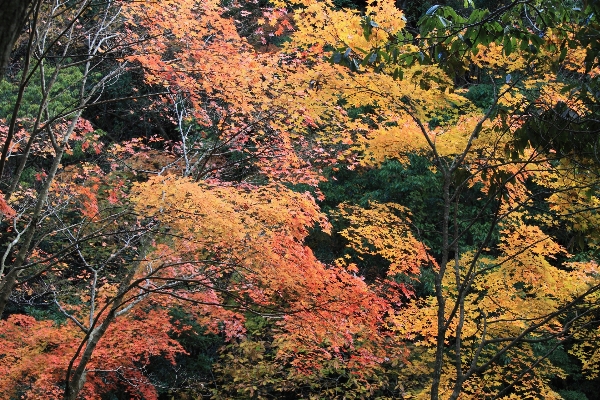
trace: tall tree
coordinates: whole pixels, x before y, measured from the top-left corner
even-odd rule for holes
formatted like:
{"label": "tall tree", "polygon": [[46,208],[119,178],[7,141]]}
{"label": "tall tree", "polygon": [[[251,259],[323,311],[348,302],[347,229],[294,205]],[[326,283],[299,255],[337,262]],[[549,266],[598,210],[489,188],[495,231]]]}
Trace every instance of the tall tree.
{"label": "tall tree", "polygon": [[32,7],[41,2],[34,0],[3,0],[0,4],[2,11],[0,15],[0,72],[1,70],[0,81],[4,76],[4,70],[7,66],[10,60],[11,53],[15,44],[23,29],[32,11]]}
{"label": "tall tree", "polygon": [[[355,12],[339,11],[326,2],[308,4],[298,12],[298,31],[289,47],[297,51],[314,51],[323,55],[349,69],[321,77],[320,99],[334,93],[351,107],[370,107],[361,118],[366,125],[356,144],[364,151],[362,165],[376,165],[391,157],[403,161],[410,152],[419,152],[430,157],[440,178],[439,248],[430,249],[427,265],[435,277],[435,296],[415,300],[413,306],[398,311],[399,321],[420,321],[412,331],[407,325],[398,332],[430,350],[418,356],[433,367],[424,374],[432,378],[428,387],[414,388],[413,394],[434,399],[445,398],[499,396],[517,393],[547,397],[558,396],[547,385],[550,376],[536,368],[546,363],[550,353],[577,332],[584,331],[589,321],[583,316],[596,313],[596,261],[589,258],[579,265],[563,261],[569,254],[548,231],[552,224],[565,224],[578,233],[581,226],[570,225],[574,216],[595,219],[595,198],[592,192],[584,205],[564,211],[566,192],[579,198],[598,184],[596,168],[588,162],[593,155],[574,152],[564,135],[567,128],[555,120],[594,118],[594,104],[566,96],[561,70],[594,82],[596,52],[568,40],[561,32],[576,32],[584,21],[593,22],[594,15],[589,8],[574,16],[572,10],[559,7],[548,19],[536,11],[540,4],[511,2],[493,11],[475,9],[466,17],[447,7],[433,6],[422,19],[420,37],[403,31],[403,20],[391,2],[372,3],[362,16]],[[391,215],[365,218],[391,207],[373,204],[369,209],[347,215],[355,226],[343,232],[353,246],[359,246],[359,253],[377,255],[388,260],[392,271],[400,260],[411,260],[416,248],[404,225],[379,223],[395,218]],[[455,88],[455,74],[470,71],[475,65],[489,75],[492,97],[485,110],[479,110]],[[476,215],[463,222],[461,196],[468,188],[477,188],[482,202]],[[539,131],[547,140],[533,140],[525,122],[547,114],[556,115],[552,130]],[[485,221],[487,231],[477,244],[465,245],[461,240],[478,221]],[[538,354],[533,343],[547,343],[547,353]],[[585,240],[593,246],[595,233],[587,230]]]}
{"label": "tall tree", "polygon": [[[30,72],[28,82],[40,81],[40,87],[18,85],[22,97],[39,89],[41,102],[21,108],[20,125],[5,130],[6,166],[14,174],[5,181],[6,196],[1,208],[5,215],[4,251],[2,275],[2,311],[12,314],[1,329],[16,336],[13,341],[4,341],[3,351],[15,361],[9,376],[21,375],[26,384],[5,379],[5,392],[51,393],[66,400],[101,393],[120,378],[144,382],[143,397],[152,398],[157,395],[143,369],[146,357],[163,354],[168,358],[182,349],[164,337],[171,325],[152,331],[158,346],[150,352],[143,340],[119,350],[118,340],[130,341],[116,329],[147,314],[152,325],[172,307],[185,307],[202,325],[232,341],[245,334],[245,316],[254,314],[277,322],[278,358],[305,372],[334,358],[365,383],[360,367],[373,369],[394,350],[384,315],[390,301],[348,270],[320,263],[303,242],[313,224],[327,225],[310,193],[296,193],[283,184],[318,184],[319,172],[305,154],[325,152],[310,135],[324,109],[306,107],[304,96],[294,100],[295,87],[280,81],[283,74],[292,76],[294,60],[287,60],[283,69],[277,56],[256,52],[237,32],[234,19],[224,17],[220,2],[106,2],[60,3],[43,10],[47,29],[36,36],[38,73]],[[172,143],[159,138],[139,138],[107,146],[90,122],[81,118],[81,111],[94,101],[105,86],[116,80],[126,66],[141,67],[148,85],[165,89],[152,105],[166,114],[181,137]],[[38,299],[63,319],[65,324],[34,323],[29,317],[13,316],[19,303]],[[26,360],[36,358],[35,347],[53,327],[67,337],[44,351],[50,354],[49,377]],[[34,327],[41,327],[40,336],[25,340]],[[293,134],[308,133],[303,141],[295,144]],[[13,351],[21,342],[24,354]],[[295,79],[307,79],[297,72]]]}
{"label": "tall tree", "polygon": [[[121,34],[116,31],[119,20],[120,6],[112,2],[106,2],[93,14],[89,14],[93,3],[85,1],[74,4],[46,4],[39,11],[44,18],[30,34],[25,57],[27,67],[30,59],[36,60],[33,68],[23,70],[18,84],[4,83],[4,95],[9,97],[10,108],[3,110],[10,121],[3,131],[3,148],[0,160],[0,171],[6,172],[6,166],[11,160],[11,174],[3,175],[4,202],[18,194],[20,202],[11,206],[18,211],[10,222],[13,227],[2,259],[0,286],[0,312],[4,312],[8,299],[20,277],[24,278],[30,269],[35,276],[38,272],[35,261],[29,268],[24,267],[34,250],[36,241],[52,232],[56,227],[45,229],[38,223],[48,212],[47,201],[56,188],[55,179],[62,166],[64,156],[72,152],[73,144],[93,132],[91,124],[81,118],[83,110],[98,97],[105,87],[116,79],[124,70],[126,64],[107,62],[106,53],[118,52],[122,43],[117,40]],[[34,194],[22,180],[23,173],[30,164],[48,155],[51,161],[38,170],[39,184]],[[29,97],[28,110],[22,110],[24,96]],[[106,64],[110,64],[100,77],[95,71],[103,68]]]}

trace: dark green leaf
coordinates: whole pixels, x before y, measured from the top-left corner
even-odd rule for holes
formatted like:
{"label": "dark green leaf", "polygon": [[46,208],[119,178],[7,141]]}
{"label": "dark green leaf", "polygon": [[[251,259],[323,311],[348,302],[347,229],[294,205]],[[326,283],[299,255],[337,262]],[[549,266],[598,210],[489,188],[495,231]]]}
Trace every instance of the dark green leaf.
{"label": "dark green leaf", "polygon": [[435,5],[431,7],[426,11],[426,15],[428,16],[430,16],[434,15],[434,14],[439,7],[440,9],[440,5]]}

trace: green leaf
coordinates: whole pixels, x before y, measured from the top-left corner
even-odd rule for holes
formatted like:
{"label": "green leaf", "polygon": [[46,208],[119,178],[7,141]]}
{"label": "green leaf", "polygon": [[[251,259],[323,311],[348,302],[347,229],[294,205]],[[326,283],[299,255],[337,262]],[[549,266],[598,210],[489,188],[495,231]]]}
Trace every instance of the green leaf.
{"label": "green leaf", "polygon": [[443,17],[438,15],[438,19],[440,22],[443,28],[445,28],[449,25],[449,21],[444,18]]}
{"label": "green leaf", "polygon": [[505,55],[508,56],[511,54],[513,48],[512,47],[512,41],[510,37],[509,36],[505,36],[503,46]]}
{"label": "green leaf", "polygon": [[564,61],[567,54],[568,48],[568,47],[563,44],[565,43],[563,43],[560,54],[559,59],[559,63],[563,62]]}
{"label": "green leaf", "polygon": [[527,51],[529,49],[529,45],[528,40],[522,40],[519,47],[521,51]]}
{"label": "green leaf", "polygon": [[426,16],[431,16],[435,14],[436,10],[440,8],[440,5],[435,5],[431,7],[426,11]]}
{"label": "green leaf", "polygon": [[390,61],[390,55],[386,52],[382,50],[379,50],[378,53],[379,56],[384,59],[386,63],[389,63]]}
{"label": "green leaf", "polygon": [[400,68],[396,68],[393,73],[392,78],[395,80],[402,80],[403,78],[403,72]]}

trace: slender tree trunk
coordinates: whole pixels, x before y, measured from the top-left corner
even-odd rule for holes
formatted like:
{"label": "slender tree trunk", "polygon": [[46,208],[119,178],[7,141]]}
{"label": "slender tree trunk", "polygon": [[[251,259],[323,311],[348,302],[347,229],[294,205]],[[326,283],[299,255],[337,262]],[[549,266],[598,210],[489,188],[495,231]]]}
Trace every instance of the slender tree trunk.
{"label": "slender tree trunk", "polygon": [[[43,186],[38,193],[34,210],[32,214],[30,223],[24,236],[23,242],[19,244],[20,248],[13,265],[9,268],[5,277],[0,280],[0,315],[1,317],[7,304],[10,296],[17,282],[17,279],[30,253],[30,247],[37,232],[38,228],[38,222],[42,214],[53,181],[61,164],[62,157],[66,148],[63,145],[57,152]],[[72,119],[69,129],[63,139],[64,143],[66,143],[76,127],[76,123],[82,111],[78,111]]]}
{"label": "slender tree trunk", "polygon": [[0,0],[0,80],[2,80],[4,75],[4,71],[9,62],[13,47],[25,24],[30,12],[31,6],[36,0]]}
{"label": "slender tree trunk", "polygon": [[435,358],[431,392],[431,400],[439,400],[439,388],[441,381],[444,360],[443,359],[445,346],[446,332],[445,305],[445,299],[443,291],[443,280],[449,259],[450,250],[449,231],[451,201],[450,197],[451,171],[444,171],[443,201],[444,201],[443,211],[442,244],[442,255],[438,273],[435,276],[435,290],[438,303],[437,318],[437,337]]}
{"label": "slender tree trunk", "polygon": [[5,308],[8,303],[11,294],[16,284],[19,270],[13,267],[8,272],[2,279],[0,282],[0,317],[1,317]]}
{"label": "slender tree trunk", "polygon": [[[76,400],[86,381],[87,377],[87,366],[99,341],[115,318],[116,308],[113,307],[104,321],[97,327],[92,330],[88,336],[84,351],[78,365],[73,372],[72,376],[66,388],[64,396],[64,400]],[[122,295],[116,300],[117,301],[122,300]]]}
{"label": "slender tree trunk", "polygon": [[[64,394],[64,400],[76,400],[86,381],[87,377],[87,366],[100,340],[106,332],[112,322],[117,318],[119,309],[123,304],[125,297],[135,285],[134,277],[140,262],[138,261],[130,266],[126,276],[121,281],[117,294],[113,300],[109,310],[104,319],[99,325],[95,327],[91,325],[85,342],[77,351],[71,360],[67,372],[66,378],[67,382]],[[142,240],[141,247],[141,255],[140,260],[144,258],[147,246],[146,242]],[[96,323],[103,312],[101,310],[99,314],[96,318]],[[77,367],[73,366],[77,360]],[[80,353],[82,358],[77,359]],[[84,352],[81,353],[82,347]]]}

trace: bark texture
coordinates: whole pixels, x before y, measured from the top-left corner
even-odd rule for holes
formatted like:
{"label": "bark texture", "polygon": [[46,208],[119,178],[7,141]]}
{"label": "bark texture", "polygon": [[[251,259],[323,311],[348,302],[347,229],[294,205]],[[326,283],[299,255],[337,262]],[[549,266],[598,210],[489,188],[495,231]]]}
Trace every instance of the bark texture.
{"label": "bark texture", "polygon": [[31,6],[35,0],[0,0],[0,80],[3,77],[5,69],[9,62],[12,49],[27,20]]}

